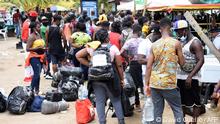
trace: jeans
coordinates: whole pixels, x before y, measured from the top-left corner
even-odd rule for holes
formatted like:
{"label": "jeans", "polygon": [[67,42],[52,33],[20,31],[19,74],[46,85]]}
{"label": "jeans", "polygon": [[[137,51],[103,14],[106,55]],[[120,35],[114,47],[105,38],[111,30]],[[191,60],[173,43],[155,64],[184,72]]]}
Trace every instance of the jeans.
{"label": "jeans", "polygon": [[39,58],[31,58],[30,62],[34,72],[33,79],[32,77],[31,86],[33,92],[35,89],[35,92],[39,92],[40,79],[40,75],[42,68],[42,63],[41,63]]}
{"label": "jeans", "polygon": [[183,118],[183,113],[181,105],[181,100],[180,93],[178,89],[168,89],[164,90],[160,89],[151,88],[151,93],[154,106],[154,123],[158,124],[162,124],[162,116],[164,108],[165,103],[164,100],[166,100],[170,106],[173,112],[175,119],[175,123],[178,124],[182,124],[184,123]]}
{"label": "jeans", "polygon": [[51,74],[50,71],[50,67],[51,59],[51,55],[48,53],[50,52],[46,52],[46,56],[48,64],[47,66],[49,66],[47,68],[46,75],[50,75]]}
{"label": "jeans", "polygon": [[130,65],[129,71],[133,79],[136,86],[135,97],[135,105],[140,105],[140,99],[138,91],[138,88],[143,88],[142,72],[142,69],[140,64],[136,61],[131,61],[129,67]]}
{"label": "jeans", "polygon": [[104,81],[101,85],[99,81],[98,85],[96,82],[93,82],[92,84],[96,98],[96,107],[99,120],[99,124],[106,124],[105,106],[105,104],[108,96],[110,99],[111,103],[112,103],[115,110],[115,112],[119,122],[119,124],[124,124],[124,117],[121,101],[121,97],[120,95],[116,97],[115,97],[112,95],[107,87],[108,86],[104,84]]}
{"label": "jeans", "polygon": [[16,33],[16,37],[18,38],[19,37],[21,32],[20,33],[21,28],[20,30],[20,24],[18,23],[13,24],[15,25]]}

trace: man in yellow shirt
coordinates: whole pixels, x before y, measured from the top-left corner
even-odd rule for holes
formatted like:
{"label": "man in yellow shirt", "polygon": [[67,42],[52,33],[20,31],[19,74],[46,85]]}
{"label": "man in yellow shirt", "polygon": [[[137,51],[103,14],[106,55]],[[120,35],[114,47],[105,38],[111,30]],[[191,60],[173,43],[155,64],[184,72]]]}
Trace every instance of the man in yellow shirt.
{"label": "man in yellow shirt", "polygon": [[155,123],[160,124],[162,124],[162,116],[164,108],[165,103],[164,100],[166,100],[171,107],[173,111],[175,118],[175,120],[176,124],[183,124],[183,114],[181,104],[180,92],[177,88],[177,81],[176,77],[177,69],[177,65],[180,64],[181,66],[185,63],[180,42],[170,36],[171,21],[167,18],[165,18],[160,21],[160,28],[162,36],[161,38],[152,44],[150,55],[148,56],[148,60],[145,79],[146,81],[146,89],[147,95],[151,95],[153,101],[154,107],[154,118]]}

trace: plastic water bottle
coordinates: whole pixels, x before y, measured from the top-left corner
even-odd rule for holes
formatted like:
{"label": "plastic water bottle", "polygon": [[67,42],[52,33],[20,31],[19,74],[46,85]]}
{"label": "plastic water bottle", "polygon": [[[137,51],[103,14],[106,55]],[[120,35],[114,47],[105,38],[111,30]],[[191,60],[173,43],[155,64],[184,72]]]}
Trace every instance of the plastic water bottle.
{"label": "plastic water bottle", "polygon": [[154,120],[154,108],[153,104],[152,99],[151,97],[147,97],[145,101],[144,107],[142,120],[142,124],[147,124],[147,122],[150,122]]}
{"label": "plastic water bottle", "polygon": [[78,92],[78,98],[81,100],[87,99],[88,97],[88,92],[87,88],[83,85],[80,85]]}

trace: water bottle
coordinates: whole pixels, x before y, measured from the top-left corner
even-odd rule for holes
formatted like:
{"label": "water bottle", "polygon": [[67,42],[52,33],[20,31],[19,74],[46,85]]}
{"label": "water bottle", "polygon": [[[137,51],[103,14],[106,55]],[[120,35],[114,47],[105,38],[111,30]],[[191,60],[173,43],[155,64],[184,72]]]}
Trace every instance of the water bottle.
{"label": "water bottle", "polygon": [[78,98],[81,100],[87,99],[88,95],[88,91],[86,87],[81,84],[78,91]]}
{"label": "water bottle", "polygon": [[142,120],[142,124],[147,124],[147,122],[150,122],[154,120],[154,108],[153,104],[152,99],[151,97],[147,97],[145,101],[144,107]]}

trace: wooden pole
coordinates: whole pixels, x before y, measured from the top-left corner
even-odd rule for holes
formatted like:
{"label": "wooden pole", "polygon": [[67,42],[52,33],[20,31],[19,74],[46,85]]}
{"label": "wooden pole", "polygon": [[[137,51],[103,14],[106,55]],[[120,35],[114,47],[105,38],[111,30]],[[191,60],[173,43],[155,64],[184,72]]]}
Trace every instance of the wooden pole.
{"label": "wooden pole", "polygon": [[143,15],[141,16],[145,16],[147,3],[147,0],[144,0],[144,8]]}
{"label": "wooden pole", "polygon": [[134,0],[134,14],[133,15],[137,14],[136,13],[136,0]]}
{"label": "wooden pole", "polygon": [[186,11],[184,14],[184,15],[186,19],[194,30],[195,30],[204,42],[208,47],[210,50],[215,56],[218,60],[220,63],[220,52],[218,50],[210,40],[204,33],[201,28],[198,24],[194,18],[190,13],[191,12]]}

